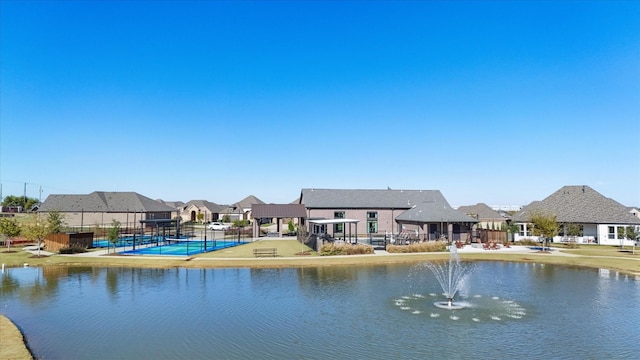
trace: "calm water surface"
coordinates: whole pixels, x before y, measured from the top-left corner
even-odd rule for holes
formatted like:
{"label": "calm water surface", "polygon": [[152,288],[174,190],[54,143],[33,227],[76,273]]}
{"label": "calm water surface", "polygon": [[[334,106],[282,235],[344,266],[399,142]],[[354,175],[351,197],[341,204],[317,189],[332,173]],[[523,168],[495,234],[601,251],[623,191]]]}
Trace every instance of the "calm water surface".
{"label": "calm water surface", "polygon": [[1,274],[0,312],[14,321],[23,331],[34,354],[41,359],[425,359],[433,358],[636,359],[640,353],[640,279],[620,274],[536,264],[500,263],[480,263],[465,283],[459,298],[472,307],[457,311],[436,309],[432,303],[441,300],[442,291],[432,275],[419,266],[402,265],[276,269],[151,269],[70,267],[10,269]]}

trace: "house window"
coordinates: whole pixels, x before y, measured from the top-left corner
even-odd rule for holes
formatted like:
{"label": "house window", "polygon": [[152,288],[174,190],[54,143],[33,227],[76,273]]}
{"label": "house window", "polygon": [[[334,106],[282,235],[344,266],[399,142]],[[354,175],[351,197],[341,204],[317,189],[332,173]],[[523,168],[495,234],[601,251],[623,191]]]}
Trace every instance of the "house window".
{"label": "house window", "polygon": [[[344,231],[344,223],[340,223],[338,224],[334,224],[334,233],[343,233]],[[338,212],[334,212],[334,219],[344,219],[345,217],[345,212],[341,211],[336,211]]]}
{"label": "house window", "polygon": [[373,220],[375,221],[367,221],[368,227],[368,233],[377,233],[378,231],[378,224],[377,220]]}
{"label": "house window", "polygon": [[377,222],[378,217],[378,213],[376,212],[367,212],[367,232],[370,233],[377,233],[378,231],[378,220]]}
{"label": "house window", "polygon": [[520,224],[519,227],[520,227],[519,234],[521,236],[531,236],[531,228],[526,226],[525,224]]}
{"label": "house window", "polygon": [[608,239],[615,239],[615,228],[613,226],[609,226],[608,229]]}

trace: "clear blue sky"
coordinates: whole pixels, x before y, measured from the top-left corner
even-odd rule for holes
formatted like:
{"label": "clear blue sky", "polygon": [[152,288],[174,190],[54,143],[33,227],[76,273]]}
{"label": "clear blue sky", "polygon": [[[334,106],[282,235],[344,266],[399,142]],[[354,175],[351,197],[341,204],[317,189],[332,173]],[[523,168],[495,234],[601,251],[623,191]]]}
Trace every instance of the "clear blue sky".
{"label": "clear blue sky", "polygon": [[266,202],[290,202],[298,196],[301,188],[437,189],[455,206],[484,202],[491,205],[522,205],[544,198],[564,185],[586,185],[628,206],[640,206],[640,1],[301,1],[0,1],[0,6],[0,178],[4,195],[21,195],[27,182],[27,196],[45,199],[48,194],[85,194],[94,191],[132,191],[165,201],[204,199],[226,205],[252,194]]}

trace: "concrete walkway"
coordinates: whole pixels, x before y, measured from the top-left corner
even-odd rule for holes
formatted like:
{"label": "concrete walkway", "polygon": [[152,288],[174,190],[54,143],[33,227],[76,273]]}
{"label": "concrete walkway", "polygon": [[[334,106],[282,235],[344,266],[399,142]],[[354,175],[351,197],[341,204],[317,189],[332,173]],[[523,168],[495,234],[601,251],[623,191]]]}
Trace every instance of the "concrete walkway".
{"label": "concrete walkway", "polygon": [[[538,253],[539,250],[529,246],[523,246],[513,245],[508,248],[501,246],[499,249],[493,250],[482,249],[481,245],[466,245],[462,248],[457,250],[460,254],[467,253],[502,253],[525,254],[531,254]],[[60,254],[49,252],[44,250],[40,250],[40,255],[48,256],[53,255],[76,257],[100,257],[114,252],[114,249],[89,251],[84,253],[68,254]],[[374,250],[374,254],[380,256],[395,256],[405,254],[416,254],[414,253],[390,253],[385,250]],[[558,249],[551,248],[550,255],[555,255],[571,257],[580,256],[559,251]],[[38,255],[38,247],[34,245],[25,247],[22,249],[34,255]],[[271,238],[261,237],[260,240],[281,240],[284,238]],[[145,254],[144,258],[149,258],[151,257]],[[175,256],[174,258],[179,258],[179,256]],[[133,255],[130,257],[134,257],[137,255]]]}
{"label": "concrete walkway", "polygon": [[[38,255],[38,246],[36,245],[30,245],[32,246],[28,246],[21,248],[25,251],[30,253],[34,255]],[[56,254],[54,253],[43,250],[40,250],[39,253],[42,256],[48,256]]]}

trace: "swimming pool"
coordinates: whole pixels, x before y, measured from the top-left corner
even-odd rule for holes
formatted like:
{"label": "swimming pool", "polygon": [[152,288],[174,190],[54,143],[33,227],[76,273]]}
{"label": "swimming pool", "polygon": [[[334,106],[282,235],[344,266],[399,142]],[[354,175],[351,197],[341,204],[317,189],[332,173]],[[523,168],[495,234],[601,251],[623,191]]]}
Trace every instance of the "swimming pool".
{"label": "swimming pool", "polygon": [[157,246],[150,246],[119,252],[120,254],[129,255],[164,255],[185,256],[214,251],[244,244],[248,242],[229,241],[221,240],[209,240],[205,241],[200,239],[185,239],[175,240],[175,239],[164,242]]}

